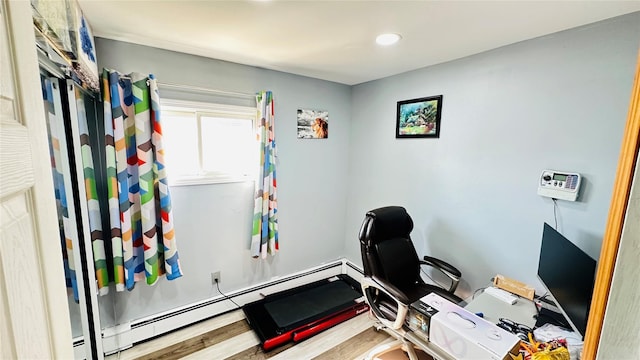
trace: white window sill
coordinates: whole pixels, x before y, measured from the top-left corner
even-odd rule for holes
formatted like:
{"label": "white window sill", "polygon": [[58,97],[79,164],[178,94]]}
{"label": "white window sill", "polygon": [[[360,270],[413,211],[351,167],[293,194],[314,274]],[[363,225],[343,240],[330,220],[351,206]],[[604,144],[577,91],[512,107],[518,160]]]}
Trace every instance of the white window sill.
{"label": "white window sill", "polygon": [[183,177],[169,180],[169,186],[189,186],[198,185],[221,184],[230,183],[247,182],[251,182],[255,181],[255,176],[243,175],[219,175],[215,176],[205,176]]}

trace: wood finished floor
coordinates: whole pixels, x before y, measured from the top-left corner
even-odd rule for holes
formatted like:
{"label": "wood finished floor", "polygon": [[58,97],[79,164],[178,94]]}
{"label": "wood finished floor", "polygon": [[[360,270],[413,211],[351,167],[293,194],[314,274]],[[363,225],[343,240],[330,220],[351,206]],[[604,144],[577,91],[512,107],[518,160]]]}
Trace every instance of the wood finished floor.
{"label": "wood finished floor", "polygon": [[343,359],[348,360],[363,359],[374,347],[393,340],[389,335],[382,331],[377,333],[373,328],[373,318],[366,312],[297,344],[288,344],[266,353],[261,349],[258,338],[245,320],[244,314],[241,310],[237,310],[137,345],[130,349],[105,357],[109,360],[150,359],[211,359],[240,360],[249,359],[254,360],[305,359],[324,360]]}

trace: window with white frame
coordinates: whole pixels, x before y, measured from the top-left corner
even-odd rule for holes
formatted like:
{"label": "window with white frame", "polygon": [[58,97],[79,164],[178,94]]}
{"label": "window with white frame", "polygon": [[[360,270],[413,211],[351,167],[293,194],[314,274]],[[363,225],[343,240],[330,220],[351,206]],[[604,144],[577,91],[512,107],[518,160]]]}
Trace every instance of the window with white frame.
{"label": "window with white frame", "polygon": [[161,104],[161,120],[166,163],[170,185],[190,185],[229,182],[253,180],[258,167],[257,159],[258,147],[255,135],[255,126],[256,108],[162,99]]}

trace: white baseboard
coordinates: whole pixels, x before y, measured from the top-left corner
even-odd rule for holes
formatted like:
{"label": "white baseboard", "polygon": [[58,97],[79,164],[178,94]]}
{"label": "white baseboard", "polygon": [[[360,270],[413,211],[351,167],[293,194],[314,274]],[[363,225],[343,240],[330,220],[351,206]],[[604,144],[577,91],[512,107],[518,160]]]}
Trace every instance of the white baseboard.
{"label": "white baseboard", "polygon": [[[151,316],[135,320],[123,325],[103,329],[103,348],[106,355],[129,348],[134,344],[227,312],[236,309],[235,305],[221,295],[205,300]],[[317,281],[341,274],[345,274],[360,282],[362,275],[362,269],[344,258],[339,260],[304,270],[299,272],[269,280],[269,281],[227,293],[239,306],[258,300],[267,295]],[[84,354],[84,342],[76,341],[74,345],[75,355]]]}
{"label": "white baseboard", "polygon": [[342,259],[343,265],[342,275],[343,274],[345,274],[357,281],[361,283],[361,281],[364,276],[363,270],[361,267],[357,266],[349,261],[345,259]]}

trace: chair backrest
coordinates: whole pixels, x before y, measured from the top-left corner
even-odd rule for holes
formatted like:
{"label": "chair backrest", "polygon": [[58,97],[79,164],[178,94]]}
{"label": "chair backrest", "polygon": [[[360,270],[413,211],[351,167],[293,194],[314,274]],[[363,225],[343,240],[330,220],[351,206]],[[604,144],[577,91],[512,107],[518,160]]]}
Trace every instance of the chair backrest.
{"label": "chair backrest", "polygon": [[413,228],[413,221],[404,208],[397,206],[390,206],[372,210],[367,213],[361,227],[359,235],[364,272],[365,276],[376,276],[386,280],[395,286],[402,288],[423,282],[420,276],[420,261],[409,235]]}

